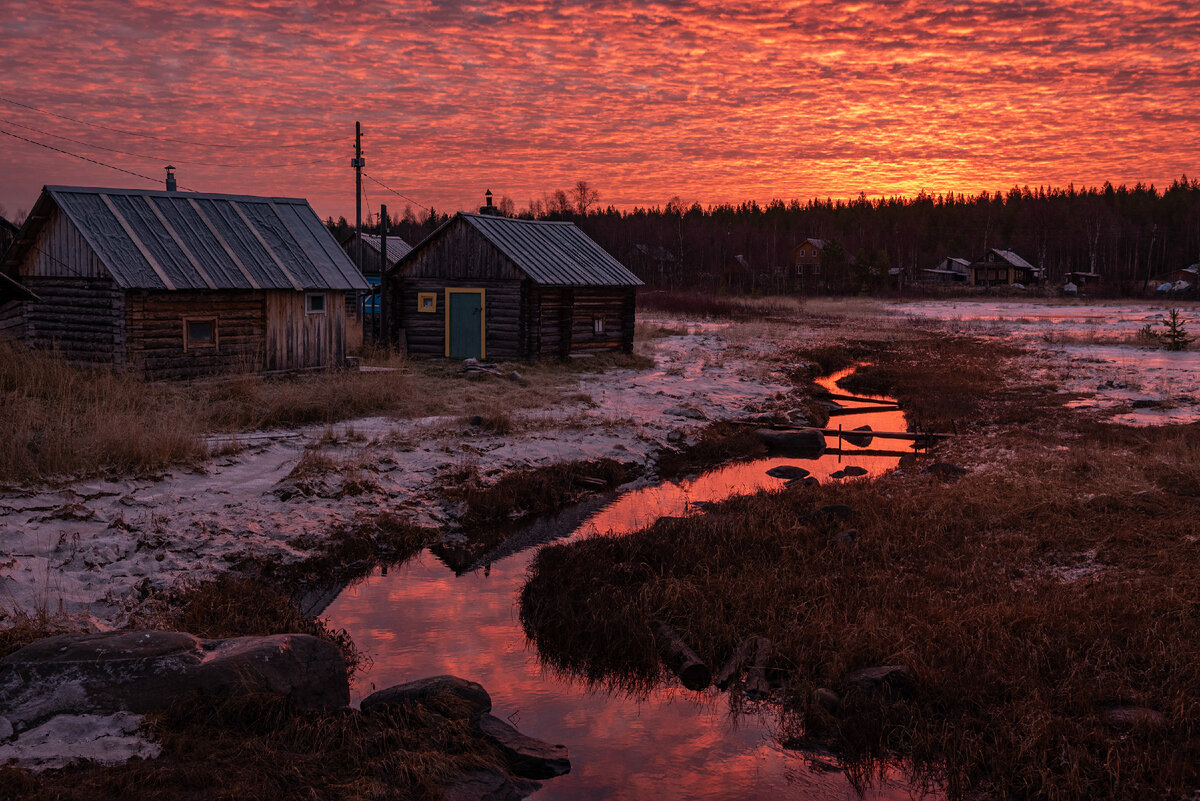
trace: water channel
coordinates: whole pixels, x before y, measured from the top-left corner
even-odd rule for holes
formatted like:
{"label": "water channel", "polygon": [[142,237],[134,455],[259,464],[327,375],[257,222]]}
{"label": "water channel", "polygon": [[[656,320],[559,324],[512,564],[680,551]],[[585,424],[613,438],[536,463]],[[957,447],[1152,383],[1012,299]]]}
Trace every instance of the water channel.
{"label": "water channel", "polygon": [[[513,547],[491,556],[485,567],[457,574],[429,551],[386,573],[378,570],[343,591],[322,615],[335,628],[345,628],[374,662],[353,687],[355,703],[373,690],[428,676],[448,673],[481,683],[492,695],[495,715],[508,719],[525,734],[569,747],[572,772],[546,782],[533,799],[657,799],[791,798],[830,801],[860,797],[835,765],[782,749],[773,737],[771,711],[730,716],[726,697],[714,689],[695,694],[677,685],[664,686],[642,700],[590,690],[580,682],[542,667],[535,648],[527,643],[518,618],[518,595],[539,542],[589,536],[617,536],[638,530],[661,516],[695,514],[702,503],[783,486],[784,481],[765,475],[770,468],[788,463],[803,467],[824,484],[836,471],[853,464],[875,476],[894,467],[901,456],[872,454],[879,450],[911,450],[909,443],[882,439],[864,448],[830,437],[829,447],[839,451],[817,459],[771,458],[728,465],[696,478],[630,490],[597,507],[585,507],[538,526],[543,535],[522,538],[525,549]],[[866,424],[876,431],[906,431],[905,419],[900,411],[874,411],[840,418],[847,429]],[[888,801],[913,797],[898,775],[867,791],[866,798]],[[824,378],[820,383],[834,393],[849,370]],[[866,408],[872,404],[841,402],[847,408]]]}

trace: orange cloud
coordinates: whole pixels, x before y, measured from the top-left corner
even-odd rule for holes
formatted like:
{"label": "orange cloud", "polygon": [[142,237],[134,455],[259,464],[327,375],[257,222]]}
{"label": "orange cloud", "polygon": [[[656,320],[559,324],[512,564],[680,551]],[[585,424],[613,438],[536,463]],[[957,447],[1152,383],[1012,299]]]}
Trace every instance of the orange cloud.
{"label": "orange cloud", "polygon": [[[18,7],[4,22],[0,68],[13,77],[11,99],[81,120],[160,138],[133,137],[0,103],[0,129],[20,134],[17,123],[142,157],[95,150],[25,130],[23,135],[157,178],[168,161],[178,165],[181,184],[198,190],[308,196],[320,214],[350,214],[353,208],[352,137],[354,120],[363,120],[368,172],[420,203],[447,210],[477,206],[484,187],[524,202],[584,177],[617,206],[661,204],[674,195],[707,203],[756,199],[1005,189],[1014,184],[1164,183],[1196,168],[1199,153],[1188,113],[1200,88],[1200,7],[1183,0],[999,0],[961,4],[917,2],[650,2],[468,2],[218,2],[189,7],[163,2],[49,0]],[[43,183],[126,185],[140,181],[4,136],[0,204],[28,208]],[[368,182],[368,208],[407,202]],[[241,145],[216,147],[165,140]]]}

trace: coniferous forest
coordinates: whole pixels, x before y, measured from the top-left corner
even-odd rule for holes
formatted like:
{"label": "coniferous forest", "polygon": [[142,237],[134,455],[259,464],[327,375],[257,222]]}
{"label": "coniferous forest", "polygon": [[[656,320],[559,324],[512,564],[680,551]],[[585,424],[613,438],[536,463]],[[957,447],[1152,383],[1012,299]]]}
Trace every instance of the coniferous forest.
{"label": "coniferous forest", "polygon": [[[748,202],[737,205],[688,206],[676,197],[662,206],[621,211],[602,204],[601,193],[582,180],[570,191],[558,190],[520,207],[504,196],[497,205],[504,214],[532,219],[572,220],[653,288],[739,294],[783,292],[816,293],[888,293],[917,285],[923,269],[935,267],[948,256],[977,261],[990,247],[1011,250],[1044,271],[1047,285],[1061,285],[1070,272],[1098,273],[1102,280],[1091,290],[1112,295],[1144,295],[1147,283],[1200,261],[1200,180],[1183,176],[1163,190],[1144,185],[1075,189],[1014,187],[1005,193],[927,195],[874,199]],[[450,215],[407,207],[391,221],[389,232],[414,245],[448,219]],[[791,267],[794,247],[809,237],[825,240],[820,280],[798,278]],[[343,219],[329,224],[342,239],[354,228]],[[378,219],[373,213],[364,224],[364,232],[378,232]]]}

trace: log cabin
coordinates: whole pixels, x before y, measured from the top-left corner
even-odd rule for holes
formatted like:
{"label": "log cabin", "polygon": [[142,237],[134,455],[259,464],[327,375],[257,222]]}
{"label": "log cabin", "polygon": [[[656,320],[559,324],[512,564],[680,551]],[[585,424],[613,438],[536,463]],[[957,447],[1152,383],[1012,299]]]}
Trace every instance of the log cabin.
{"label": "log cabin", "polygon": [[233,371],[288,371],[342,366],[346,359],[346,294],[367,289],[365,280],[304,199],[164,191],[46,186],[1,265],[0,271],[37,297],[0,297],[0,338],[18,339],[32,347],[56,350],[67,362],[82,366],[112,366],[150,379],[183,378]]}
{"label": "log cabin", "polygon": [[571,357],[609,351],[632,352],[634,335],[636,290],[643,282],[571,222],[537,221],[504,217],[494,213],[458,213],[405,255],[386,278],[393,341],[403,340],[410,356],[528,360]]}

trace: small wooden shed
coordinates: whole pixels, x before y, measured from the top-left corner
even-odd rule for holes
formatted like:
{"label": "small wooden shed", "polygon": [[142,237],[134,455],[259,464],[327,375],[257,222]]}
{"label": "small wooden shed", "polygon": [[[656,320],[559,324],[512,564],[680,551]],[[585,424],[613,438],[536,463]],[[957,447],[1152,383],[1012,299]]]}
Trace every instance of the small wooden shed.
{"label": "small wooden shed", "polygon": [[123,368],[152,379],[188,377],[237,370],[281,371],[340,366],[346,360],[346,293],[367,289],[366,282],[305,200],[165,191],[47,186],[43,191],[0,268],[37,298],[0,300],[0,336],[22,340],[33,347],[54,348],[71,363]]}
{"label": "small wooden shed", "polygon": [[572,223],[516,219],[490,214],[459,213],[414,247],[387,277],[389,312],[395,340],[403,336],[409,354],[458,358],[518,359],[559,358],[606,351],[633,351],[636,290],[643,282]]}

